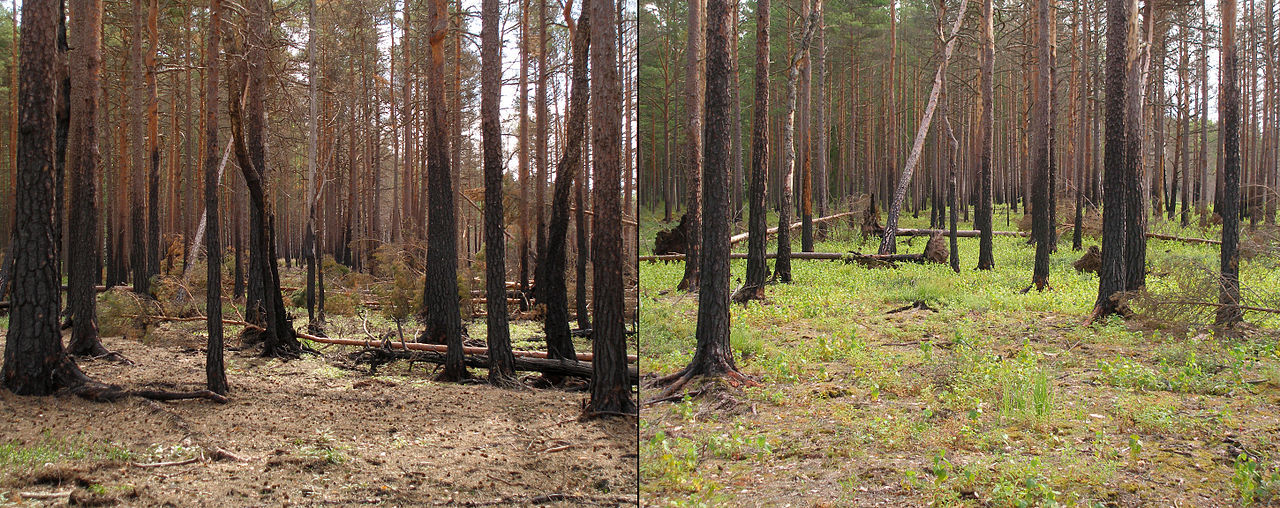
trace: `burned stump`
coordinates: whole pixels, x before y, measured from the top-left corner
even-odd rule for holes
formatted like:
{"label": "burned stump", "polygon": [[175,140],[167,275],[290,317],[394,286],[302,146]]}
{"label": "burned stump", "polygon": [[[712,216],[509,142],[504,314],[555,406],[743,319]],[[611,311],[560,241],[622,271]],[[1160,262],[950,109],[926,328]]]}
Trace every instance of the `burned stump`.
{"label": "burned stump", "polygon": [[655,236],[655,255],[672,254],[685,254],[687,250],[687,214],[681,216],[680,220],[677,226],[671,229],[658,231]]}
{"label": "burned stump", "polygon": [[1087,251],[1080,259],[1073,263],[1073,266],[1077,272],[1083,273],[1087,272],[1092,273],[1098,273],[1102,263],[1100,250],[1098,246],[1090,246]]}

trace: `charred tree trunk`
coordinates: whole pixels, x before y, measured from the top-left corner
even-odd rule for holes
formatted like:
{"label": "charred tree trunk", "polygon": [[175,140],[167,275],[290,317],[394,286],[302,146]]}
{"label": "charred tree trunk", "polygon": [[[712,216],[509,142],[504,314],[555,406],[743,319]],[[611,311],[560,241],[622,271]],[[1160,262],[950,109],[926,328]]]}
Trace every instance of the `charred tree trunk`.
{"label": "charred tree trunk", "polygon": [[419,341],[449,345],[448,360],[439,378],[446,381],[457,381],[470,377],[463,362],[461,320],[459,312],[457,275],[456,222],[451,170],[449,160],[449,144],[444,97],[444,44],[448,31],[448,14],[445,0],[429,0],[428,5],[428,17],[430,55],[427,72],[427,114],[428,134],[427,138],[428,216],[428,241],[423,304],[427,327]]}
{"label": "charred tree trunk", "polygon": [[270,172],[267,166],[265,119],[266,68],[269,23],[272,14],[270,0],[254,0],[247,5],[245,66],[242,74],[245,90],[245,103],[242,108],[235,99],[229,101],[235,150],[248,191],[250,203],[249,245],[250,257],[248,274],[249,290],[245,320],[262,325],[263,331],[244,335],[251,342],[259,338],[263,344],[262,355],[270,357],[297,357],[302,351],[285,309],[281,292],[274,245],[274,214],[267,204],[266,189]]}
{"label": "charred tree trunk", "polygon": [[[668,397],[695,376],[728,377],[732,384],[752,383],[737,371],[730,344],[729,241],[729,194],[728,184],[731,142],[729,125],[731,109],[728,83],[731,73],[729,42],[730,18],[734,13],[729,0],[709,0],[708,5],[706,111],[705,139],[706,143],[703,183],[705,187],[706,211],[703,235],[704,252],[702,258],[695,354],[689,365],[680,372],[659,380],[660,384],[670,384],[661,397]],[[811,28],[821,9],[821,0],[816,0],[810,22]],[[812,30],[806,30],[806,40],[812,36]],[[793,66],[792,75],[797,74]]]}
{"label": "charred tree trunk", "polygon": [[[23,26],[20,39],[19,128],[16,148],[18,165],[16,177],[15,206],[14,280],[11,301],[11,314],[0,377],[5,387],[18,395],[50,395],[60,388],[70,388],[86,396],[104,399],[117,398],[123,394],[115,387],[105,387],[89,380],[63,350],[59,328],[59,286],[54,239],[54,208],[55,120],[54,115],[56,39],[58,5],[53,2],[29,2],[22,6]],[[107,388],[103,390],[82,390],[87,387]]]}
{"label": "charred tree trunk", "polygon": [[224,340],[222,322],[222,255],[218,199],[219,185],[217,145],[218,121],[218,71],[221,13],[221,0],[211,0],[209,26],[206,36],[205,69],[205,98],[204,139],[205,149],[204,172],[205,176],[204,189],[207,227],[211,230],[206,235],[207,264],[206,311],[208,318],[207,323],[206,380],[208,390],[225,396],[228,391],[223,355]]}
{"label": "charred tree trunk", "polygon": [[631,413],[638,409],[632,399],[627,374],[624,305],[623,264],[636,262],[622,252],[620,195],[621,163],[621,85],[616,63],[617,31],[615,4],[613,0],[589,0],[591,26],[591,97],[593,200],[596,225],[593,229],[592,248],[594,313],[592,340],[593,352],[591,396],[588,406],[588,414]]}
{"label": "charred tree trunk", "polygon": [[699,287],[699,256],[701,236],[701,215],[703,211],[702,200],[701,169],[703,152],[702,139],[703,102],[702,71],[701,67],[703,30],[702,9],[706,0],[691,0],[688,5],[688,14],[685,74],[685,106],[687,139],[686,152],[686,259],[684,275],[677,289],[692,291]]}
{"label": "charred tree trunk", "polygon": [[96,307],[95,279],[98,271],[99,239],[96,179],[100,154],[97,126],[99,120],[102,12],[102,0],[73,0],[73,31],[76,50],[71,56],[70,66],[71,90],[70,113],[71,119],[69,147],[66,159],[71,180],[70,199],[75,206],[70,207],[70,237],[75,238],[78,245],[89,246],[86,250],[68,257],[68,292],[67,299],[72,321],[72,330],[68,352],[74,355],[98,356],[108,353],[99,340]]}
{"label": "charred tree trunk", "polygon": [[129,263],[131,267],[134,291],[141,295],[149,295],[149,275],[146,268],[146,223],[143,218],[147,207],[144,196],[144,176],[147,172],[145,149],[146,145],[144,123],[147,112],[145,108],[145,69],[143,51],[143,44],[145,25],[144,5],[142,1],[137,1],[132,4],[133,28],[131,36],[131,93],[130,102],[131,110],[130,121],[132,170],[129,200],[130,228],[131,243]]}
{"label": "charred tree trunk", "polygon": [[1129,62],[1128,89],[1126,93],[1126,134],[1125,181],[1126,205],[1124,261],[1125,291],[1135,291],[1145,286],[1146,236],[1147,211],[1145,207],[1147,202],[1143,192],[1143,174],[1144,100],[1145,96],[1144,87],[1151,57],[1150,50],[1152,34],[1154,30],[1156,12],[1149,1],[1143,8],[1144,22],[1137,39],[1131,42],[1138,45],[1137,60]]}
{"label": "charred tree trunk", "polygon": [[980,124],[979,128],[980,144],[977,205],[975,211],[975,229],[982,231],[979,247],[979,258],[977,268],[981,270],[990,270],[994,268],[992,224],[992,166],[994,95],[993,73],[994,69],[994,41],[992,0],[982,0],[981,11],[983,17],[982,21],[980,86],[981,102]]}
{"label": "charred tree trunk", "polygon": [[1241,321],[1239,276],[1240,178],[1240,126],[1241,118],[1238,52],[1236,41],[1236,0],[1221,0],[1222,24],[1222,92],[1220,98],[1220,111],[1222,122],[1223,152],[1223,164],[1222,171],[1224,184],[1222,206],[1219,212],[1223,219],[1222,242],[1220,259],[1221,285],[1219,303],[1224,305],[1217,310],[1216,323],[1220,326],[1231,326]]}
{"label": "charred tree trunk", "polygon": [[[591,28],[588,16],[589,9],[584,9],[575,26],[566,6],[565,17],[571,35],[573,60],[571,93],[566,123],[565,150],[557,166],[548,235],[543,247],[545,253],[539,266],[543,279],[536,284],[547,306],[544,326],[549,358],[573,358],[574,348],[570,334],[566,280],[566,252],[571,196],[579,168],[583,165],[583,138],[586,133],[588,98],[590,91],[588,65]],[[581,224],[583,203],[579,203],[579,224]],[[580,251],[578,258],[586,260]]]}
{"label": "charred tree trunk", "polygon": [[781,202],[779,208],[778,249],[776,257],[774,278],[783,283],[791,283],[791,248],[790,231],[792,203],[796,170],[796,159],[794,138],[798,90],[797,85],[800,75],[800,63],[813,38],[817,23],[817,13],[821,11],[821,0],[814,0],[815,5],[807,21],[798,47],[792,56],[788,69],[786,107],[784,115],[782,142],[783,151],[782,166],[788,171],[782,178]]}
{"label": "charred tree trunk", "polygon": [[1105,111],[1106,133],[1104,160],[1102,266],[1099,272],[1099,292],[1091,320],[1119,313],[1119,293],[1124,291],[1126,282],[1125,255],[1127,206],[1126,167],[1127,149],[1126,108],[1129,29],[1133,15],[1131,0],[1107,0],[1106,65],[1105,85],[1106,89]]}
{"label": "charred tree trunk", "polygon": [[156,59],[159,47],[158,20],[158,0],[149,0],[147,19],[147,28],[150,46],[145,58],[147,97],[148,168],[147,177],[147,224],[145,277],[151,277],[160,273],[160,241],[159,196],[160,168],[159,107],[156,66]]}
{"label": "charred tree trunk", "polygon": [[756,13],[757,33],[755,69],[755,92],[753,116],[750,181],[748,195],[749,205],[748,228],[749,232],[747,269],[744,285],[733,295],[736,301],[762,298],[764,284],[769,275],[768,265],[765,258],[767,219],[766,204],[769,152],[768,144],[769,92],[769,30],[770,0],[757,0]]}
{"label": "charred tree trunk", "polygon": [[1051,0],[1038,0],[1036,9],[1037,63],[1034,80],[1035,88],[1034,92],[1035,100],[1031,122],[1031,153],[1034,176],[1032,199],[1033,230],[1032,234],[1036,247],[1032,284],[1039,292],[1049,287],[1049,259],[1053,241],[1050,226],[1050,209],[1049,168],[1051,161],[1051,149],[1050,124],[1053,120],[1050,115],[1051,76],[1051,58],[1053,37],[1051,16],[1054,9]]}
{"label": "charred tree trunk", "polygon": [[503,158],[499,109],[502,68],[499,20],[500,13],[499,0],[484,0],[482,6],[481,59],[481,120],[485,190],[484,209],[486,278],[487,342],[490,354],[489,381],[498,386],[514,386],[516,382],[507,318],[505,245],[503,218]]}

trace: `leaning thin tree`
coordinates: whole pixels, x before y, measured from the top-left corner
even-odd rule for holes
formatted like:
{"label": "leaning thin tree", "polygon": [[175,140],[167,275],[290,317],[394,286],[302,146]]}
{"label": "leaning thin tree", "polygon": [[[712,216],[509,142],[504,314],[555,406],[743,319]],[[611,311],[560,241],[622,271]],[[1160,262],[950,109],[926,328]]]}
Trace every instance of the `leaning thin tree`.
{"label": "leaning thin tree", "polygon": [[[546,305],[544,328],[549,358],[574,358],[574,348],[570,334],[567,294],[565,278],[570,196],[580,168],[583,164],[584,143],[579,141],[586,135],[587,111],[590,88],[588,65],[590,41],[589,8],[584,8],[575,24],[570,13],[573,4],[572,0],[565,4],[564,15],[572,43],[572,80],[565,138],[569,141],[557,166],[547,240],[541,247],[545,253],[541,257],[540,269],[536,272],[544,278],[536,284]],[[585,261],[585,253],[579,252],[578,260]],[[583,227],[583,221],[579,217],[578,226]],[[582,213],[582,204],[578,205],[578,212]],[[579,296],[585,297],[585,292],[579,292]]]}
{"label": "leaning thin tree", "polygon": [[228,101],[234,150],[250,197],[249,231],[250,239],[250,257],[248,277],[248,295],[245,314],[246,321],[257,324],[261,329],[253,332],[246,331],[246,338],[261,339],[263,357],[296,357],[303,351],[283,302],[274,241],[274,211],[267,206],[266,195],[270,170],[267,164],[265,97],[267,86],[266,69],[272,11],[270,0],[251,0],[245,8],[246,32],[243,64],[238,77],[243,80],[244,105],[235,100]]}
{"label": "leaning thin tree", "polygon": [[930,127],[933,115],[936,108],[943,81],[945,68],[955,47],[957,39],[967,8],[968,0],[962,0],[959,10],[943,52],[938,71],[933,79],[933,87],[913,144],[895,190],[884,233],[878,252],[882,255],[896,252],[896,232],[901,208],[915,168],[919,160],[925,139]]}

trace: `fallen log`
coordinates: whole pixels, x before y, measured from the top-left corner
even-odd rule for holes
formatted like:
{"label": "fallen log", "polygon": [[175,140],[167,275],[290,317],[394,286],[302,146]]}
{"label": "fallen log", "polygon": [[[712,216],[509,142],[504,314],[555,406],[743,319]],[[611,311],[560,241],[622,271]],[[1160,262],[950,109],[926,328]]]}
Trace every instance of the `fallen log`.
{"label": "fallen log", "polygon": [[[95,291],[99,293],[108,291],[113,286],[95,285]],[[69,285],[63,285],[59,287],[63,291],[69,291]]]}
{"label": "fallen log", "polygon": [[[590,379],[593,375],[591,363],[561,359],[549,359],[524,357],[516,356],[514,360],[514,368],[518,371],[532,371],[559,376],[570,376]],[[439,364],[445,364],[446,353],[430,351],[417,351],[414,359]],[[469,354],[464,357],[464,363],[469,367],[489,369],[489,360],[487,355],[475,354]],[[627,371],[628,382],[632,385],[637,385],[639,380],[638,369],[634,366],[628,366]]]}
{"label": "fallen log", "polygon": [[[208,320],[208,318],[199,316],[195,317],[150,316],[146,315],[127,314],[120,317],[139,319],[139,318],[157,321],[182,322],[203,322]],[[260,326],[240,320],[222,319],[222,324],[243,326],[259,330],[263,330]]]}
{"label": "fallen log", "polygon": [[[350,345],[370,347],[381,347],[385,342],[368,339],[350,339],[321,337],[299,332],[298,336],[315,342],[342,345]],[[437,352],[442,353],[447,352],[447,346],[443,345],[410,342],[388,341],[391,349],[406,349],[414,351]],[[513,351],[513,356],[540,359],[547,359],[547,353],[540,351],[518,351]],[[467,347],[463,346],[464,354],[488,355],[488,348],[478,347]],[[576,356],[579,361],[589,362],[593,360],[593,353],[578,353]],[[638,357],[634,355],[628,355],[626,360],[630,363],[638,361]]]}
{"label": "fallen log", "polygon": [[[950,233],[950,230],[944,229],[926,229],[898,228],[896,236],[931,236],[935,234],[940,234],[947,237]],[[1029,232],[1009,231],[992,231],[993,236],[1010,236],[1025,237],[1029,236]],[[956,237],[975,238],[980,236],[980,231],[976,230],[956,230]]]}
{"label": "fallen log", "polygon": [[[854,214],[855,212],[850,211],[829,216],[812,219],[812,224],[819,224],[831,221]],[[733,235],[730,239],[730,245],[742,242],[749,238],[749,233],[742,233],[737,235]],[[777,235],[778,227],[770,228],[766,232],[766,238],[773,235]],[[790,225],[790,229],[794,230],[800,228],[804,222],[796,222]]]}
{"label": "fallen log", "polygon": [[[1174,241],[1192,244],[1202,244],[1221,245],[1221,240],[1216,240],[1192,237],[1180,237],[1172,235],[1148,232],[1144,235],[1150,239],[1156,239],[1170,241]],[[1066,228],[1070,228],[1075,226],[1072,224],[1063,224],[1059,227]]]}
{"label": "fallen log", "polygon": [[[899,261],[924,262],[924,254],[899,254],[883,255],[852,253],[813,252],[794,252],[789,255],[794,260],[818,260],[856,262],[860,260],[875,260],[889,262]],[[661,255],[639,256],[639,261],[647,261],[651,262],[662,261],[682,261],[686,257],[682,254],[674,254],[670,255]],[[729,259],[747,259],[747,253],[730,253]],[[766,259],[776,259],[776,253],[766,253]]]}

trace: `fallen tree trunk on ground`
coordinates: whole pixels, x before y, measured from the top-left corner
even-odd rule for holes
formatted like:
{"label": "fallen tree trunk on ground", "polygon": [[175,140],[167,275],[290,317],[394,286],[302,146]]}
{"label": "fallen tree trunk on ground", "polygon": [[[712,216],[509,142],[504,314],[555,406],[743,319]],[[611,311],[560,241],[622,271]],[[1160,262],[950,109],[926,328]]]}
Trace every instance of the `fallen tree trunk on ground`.
{"label": "fallen tree trunk on ground", "polygon": [[[940,234],[944,236],[950,235],[950,230],[940,229],[924,229],[898,228],[896,236],[931,236],[935,234]],[[993,236],[1010,236],[1025,237],[1029,236],[1029,232],[1009,231],[992,231]],[[956,237],[975,238],[980,236],[980,231],[976,230],[956,230]]]}
{"label": "fallen tree trunk on ground", "polygon": [[[591,363],[560,359],[554,359],[535,358],[516,356],[514,360],[514,368],[518,371],[533,371],[558,376],[570,376],[591,379],[593,372]],[[446,353],[431,351],[415,351],[413,359],[438,364],[444,364]],[[477,354],[469,354],[464,357],[464,363],[469,367],[489,369],[489,359],[487,355]],[[637,385],[639,380],[638,369],[634,366],[629,366],[627,374],[628,380],[631,385]]]}
{"label": "fallen tree trunk on ground", "polygon": [[[320,337],[299,332],[299,336],[315,342],[342,345],[350,345],[370,347],[380,347],[384,344],[382,341],[366,339],[351,339]],[[443,345],[416,343],[418,342],[408,342],[390,341],[389,345],[394,349],[406,349],[414,351],[437,352],[442,353],[447,352],[447,346]],[[517,357],[540,359],[547,359],[547,353],[540,351],[513,351],[513,355]],[[464,354],[488,355],[488,348],[475,347],[463,347]],[[576,358],[582,362],[589,362],[593,360],[593,355],[589,353],[577,353]],[[634,355],[627,355],[628,362],[634,362],[639,359]]]}
{"label": "fallen tree trunk on ground", "polygon": [[[812,223],[817,224],[834,221],[834,220],[854,214],[855,212],[852,211],[814,219],[813,218]],[[733,235],[730,239],[731,245],[747,240],[749,237],[749,233],[741,233],[743,234]],[[770,236],[776,235],[778,231],[778,227],[770,228],[766,231],[766,238]],[[794,230],[800,228],[804,222],[795,222],[790,225],[790,229]]]}
{"label": "fallen tree trunk on ground", "polygon": [[[1192,244],[1202,244],[1221,245],[1221,240],[1216,240],[1192,237],[1182,237],[1171,235],[1147,232],[1145,236],[1150,239],[1156,239],[1170,241],[1174,241]],[[1063,224],[1059,227],[1066,228],[1073,228],[1074,224]]]}
{"label": "fallen tree trunk on ground", "polygon": [[[946,249],[945,238],[939,233],[934,233],[930,238],[923,252],[919,254],[863,254],[855,252],[843,253],[830,253],[798,252],[789,254],[791,258],[799,260],[820,260],[843,261],[847,263],[857,263],[870,267],[892,267],[893,262],[906,262],[923,263],[927,262],[944,263],[948,260],[949,253]],[[655,256],[641,256],[640,261],[675,260],[683,260],[683,255],[674,254]],[[748,255],[740,253],[730,253],[730,259],[744,259]],[[765,258],[776,258],[776,253],[767,253]]]}
{"label": "fallen tree trunk on ground", "polygon": [[[790,258],[798,260],[818,260],[856,262],[860,260],[873,260],[889,262],[903,261],[912,262],[923,262],[927,261],[923,254],[895,254],[885,255],[852,253],[814,252],[792,252]],[[683,261],[685,256],[680,254],[662,255],[640,256],[638,261]],[[729,259],[746,259],[748,254],[742,253],[731,253]],[[766,259],[776,259],[776,253],[766,253]]]}

